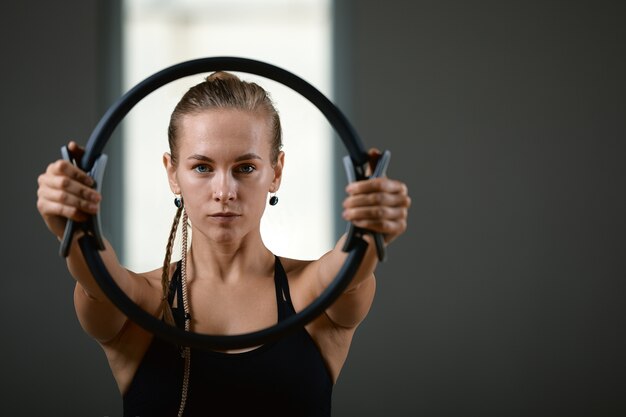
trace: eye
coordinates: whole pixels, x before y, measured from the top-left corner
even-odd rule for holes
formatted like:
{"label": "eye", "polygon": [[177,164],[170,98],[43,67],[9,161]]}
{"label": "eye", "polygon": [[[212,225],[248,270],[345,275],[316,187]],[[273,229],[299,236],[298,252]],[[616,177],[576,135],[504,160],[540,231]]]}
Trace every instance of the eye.
{"label": "eye", "polygon": [[193,170],[199,173],[206,173],[210,172],[210,167],[207,165],[201,164],[193,167]]}
{"label": "eye", "polygon": [[244,164],[237,167],[237,172],[245,174],[250,174],[256,170],[255,166],[251,164]]}

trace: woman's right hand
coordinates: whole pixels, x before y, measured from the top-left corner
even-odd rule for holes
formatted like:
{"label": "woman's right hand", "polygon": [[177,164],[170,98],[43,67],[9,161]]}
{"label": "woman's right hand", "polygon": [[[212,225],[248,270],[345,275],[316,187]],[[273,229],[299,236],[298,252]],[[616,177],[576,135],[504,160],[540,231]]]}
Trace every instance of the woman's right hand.
{"label": "woman's right hand", "polygon": [[[92,215],[97,213],[102,196],[92,188],[94,181],[90,176],[69,161],[61,159],[48,165],[46,171],[38,177],[37,207],[47,226],[55,236],[61,239],[68,219],[80,222],[85,221]],[[85,151],[72,141],[68,145],[68,149],[73,156],[78,159]]]}
{"label": "woman's right hand", "polygon": [[[94,182],[89,175],[77,167],[72,162],[61,159],[49,164],[46,171],[38,177],[37,207],[47,226],[56,237],[62,239],[68,219],[80,222],[85,221],[98,212],[101,195],[93,188]],[[86,332],[100,342],[104,343],[114,340],[126,326],[128,319],[106,296],[96,281],[79,248],[75,247],[70,252],[66,259],[68,270],[77,283],[74,293],[74,304],[79,321]],[[120,264],[114,251],[108,241],[104,239],[105,249],[99,252],[107,270],[121,290],[131,298],[133,302],[146,311],[158,314],[162,293],[161,285],[152,283],[158,281],[159,271],[153,273],[158,279],[137,279],[138,275],[129,271]],[[67,149],[74,159],[80,159],[85,151],[74,142],[70,142]]]}

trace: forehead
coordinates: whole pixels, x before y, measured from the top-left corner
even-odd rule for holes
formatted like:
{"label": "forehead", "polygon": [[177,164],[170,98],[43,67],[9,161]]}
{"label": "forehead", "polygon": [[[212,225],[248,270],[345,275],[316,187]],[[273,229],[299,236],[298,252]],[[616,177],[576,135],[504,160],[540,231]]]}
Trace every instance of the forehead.
{"label": "forehead", "polygon": [[211,153],[213,157],[218,156],[212,154],[222,154],[226,157],[233,153],[254,151],[260,154],[270,153],[271,129],[268,122],[268,117],[262,112],[256,112],[233,109],[212,109],[197,113],[186,115],[180,119],[178,143],[179,153],[183,154],[192,153]]}

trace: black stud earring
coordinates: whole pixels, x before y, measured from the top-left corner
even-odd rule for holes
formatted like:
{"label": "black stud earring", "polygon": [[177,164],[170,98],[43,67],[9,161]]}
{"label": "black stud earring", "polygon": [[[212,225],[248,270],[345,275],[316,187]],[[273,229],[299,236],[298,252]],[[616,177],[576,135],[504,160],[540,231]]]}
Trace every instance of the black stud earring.
{"label": "black stud earring", "polygon": [[183,204],[182,198],[180,197],[176,197],[175,196],[174,203],[177,208],[181,208]]}
{"label": "black stud earring", "polygon": [[272,195],[269,200],[269,204],[272,206],[275,206],[278,202],[278,197],[276,195]]}

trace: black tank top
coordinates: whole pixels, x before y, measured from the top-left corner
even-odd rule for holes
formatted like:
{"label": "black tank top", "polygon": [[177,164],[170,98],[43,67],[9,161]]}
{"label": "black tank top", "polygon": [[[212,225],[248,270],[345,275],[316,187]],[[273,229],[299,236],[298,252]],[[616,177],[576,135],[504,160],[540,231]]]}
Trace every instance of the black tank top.
{"label": "black tank top", "polygon": [[[247,352],[232,354],[196,349],[192,349],[189,389],[184,416],[190,417],[225,416],[330,416],[332,387],[333,383],[318,348],[306,330],[302,328],[276,341]],[[180,403],[184,362],[178,346],[154,337],[123,399],[124,417],[176,417]],[[289,291],[287,277],[277,256],[274,276],[279,322],[295,313]],[[180,264],[172,278],[169,301],[171,306],[176,293],[178,306],[182,306]],[[177,326],[184,327],[182,309],[173,308]]]}

